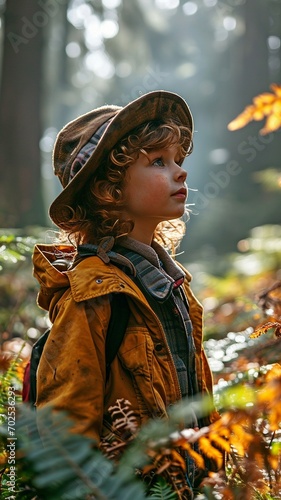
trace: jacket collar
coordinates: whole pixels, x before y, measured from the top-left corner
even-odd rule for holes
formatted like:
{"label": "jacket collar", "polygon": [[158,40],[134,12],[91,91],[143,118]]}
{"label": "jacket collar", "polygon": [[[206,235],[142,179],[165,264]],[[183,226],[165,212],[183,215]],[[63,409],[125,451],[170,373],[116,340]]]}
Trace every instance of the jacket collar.
{"label": "jacket collar", "polygon": [[153,241],[153,246],[149,246],[136,241],[128,237],[123,237],[118,240],[118,244],[113,250],[114,238],[104,238],[98,246],[89,244],[78,246],[78,259],[92,255],[99,256],[104,263],[108,263],[111,261],[122,268],[126,268],[133,277],[137,277],[146,292],[158,301],[163,302],[171,295],[173,288],[183,283],[184,278],[184,274],[180,267],[174,262],[166,251],[157,243]]}

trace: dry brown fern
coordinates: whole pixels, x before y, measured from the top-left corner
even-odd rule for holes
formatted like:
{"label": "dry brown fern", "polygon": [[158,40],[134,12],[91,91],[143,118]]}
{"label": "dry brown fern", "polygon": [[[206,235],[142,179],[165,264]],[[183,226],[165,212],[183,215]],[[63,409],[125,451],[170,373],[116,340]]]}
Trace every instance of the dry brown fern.
{"label": "dry brown fern", "polygon": [[[260,370],[259,377],[246,378],[243,384],[231,389],[235,394],[228,399],[229,403],[220,419],[209,426],[201,429],[185,429],[171,434],[159,440],[150,438],[145,441],[144,451],[147,457],[146,463],[135,473],[144,480],[148,487],[152,487],[156,479],[160,476],[169,484],[180,499],[192,500],[193,494],[186,481],[186,461],[187,455],[195,462],[197,483],[210,488],[227,499],[241,500],[259,498],[266,498],[270,495],[275,498],[281,498],[281,365],[277,363]],[[115,437],[104,446],[104,450],[110,458],[116,459],[124,449],[136,436],[135,420],[128,401],[120,400],[111,409],[116,431]],[[206,479],[206,468],[210,459],[216,462],[218,469],[222,466],[225,453],[230,470],[227,477],[222,472],[214,474],[210,471]],[[241,405],[241,396],[248,391],[252,396]]]}
{"label": "dry brown fern", "polygon": [[[156,479],[160,476],[169,484],[177,495],[179,499],[189,500],[193,499],[193,493],[186,479],[187,469],[187,462],[188,456],[194,463],[194,470],[198,484],[206,474],[205,458],[213,460],[221,467],[223,459],[223,453],[215,447],[219,441],[219,437],[216,442],[214,437],[210,440],[204,440],[204,436],[208,433],[208,427],[200,429],[186,429],[180,432],[176,432],[159,441],[148,439],[145,445],[144,451],[147,457],[147,462],[142,468],[136,470],[136,474],[150,487],[154,484]],[[111,421],[104,422],[108,430],[107,435],[102,438],[100,445],[101,451],[110,459],[118,462],[124,451],[128,446],[136,437],[139,430],[135,416],[131,409],[131,405],[129,401],[120,398],[109,410]],[[220,449],[225,450],[223,446]]]}
{"label": "dry brown fern", "polygon": [[157,479],[157,476],[162,476],[167,483],[171,485],[173,490],[177,495],[179,499],[189,500],[193,499],[193,494],[186,481],[186,466],[184,458],[181,455],[178,450],[170,448],[162,448],[158,450],[149,449],[147,453],[150,458],[151,463],[144,467],[141,473],[143,479],[146,483],[151,484]]}
{"label": "dry brown fern", "polygon": [[103,453],[110,459],[117,461],[119,460],[124,450],[135,437],[138,430],[138,424],[134,413],[131,409],[131,403],[123,398],[117,400],[115,404],[109,408],[109,414],[111,418],[111,422],[105,421],[104,424],[108,429],[108,433],[101,439],[100,448]]}
{"label": "dry brown fern", "polygon": [[258,300],[259,305],[262,309],[265,315],[273,318],[273,322],[275,320],[281,319],[281,281],[277,281],[263,292],[259,295]]}
{"label": "dry brown fern", "polygon": [[274,328],[275,337],[280,338],[281,336],[281,283],[279,280],[269,288],[259,295],[258,299],[258,303],[262,310],[264,314],[270,320],[265,323],[258,325],[250,336],[250,338],[257,338],[266,333],[270,330]]}
{"label": "dry brown fern", "polygon": [[277,338],[281,337],[281,322],[277,321],[273,322],[271,321],[260,325],[256,327],[254,332],[250,334],[250,338],[257,338],[266,333],[270,330],[274,328],[275,329],[274,333]]}

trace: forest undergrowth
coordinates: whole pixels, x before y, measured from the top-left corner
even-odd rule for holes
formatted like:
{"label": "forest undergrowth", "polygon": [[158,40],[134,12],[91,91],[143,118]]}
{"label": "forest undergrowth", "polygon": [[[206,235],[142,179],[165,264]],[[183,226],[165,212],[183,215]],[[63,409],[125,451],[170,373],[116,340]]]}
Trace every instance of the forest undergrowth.
{"label": "forest undergrowth", "polygon": [[193,412],[202,417],[210,410],[210,400],[185,401],[171,409],[169,421],[155,420],[138,430],[130,409],[130,401],[118,400],[111,411],[118,438],[97,450],[90,439],[69,432],[70,423],[66,415],[58,414],[54,417],[50,409],[41,410],[39,416],[44,435],[44,447],[37,431],[38,412],[21,403],[23,371],[30,354],[31,345],[48,324],[47,319],[32,306],[35,297],[34,285],[26,278],[31,269],[23,265],[34,240],[14,237],[2,243],[7,249],[0,278],[3,293],[0,320],[2,335],[0,358],[0,497],[4,499],[42,500],[57,499],[163,499],[192,498],[192,494],[184,482],[182,451],[187,452],[195,462],[199,476],[210,461],[216,465],[220,472],[212,472],[198,483],[195,499],[271,500],[281,498],[281,376],[280,353],[281,331],[281,284],[278,263],[250,278],[234,275],[219,278],[210,275],[200,293],[207,310],[205,347],[214,370],[215,392],[215,405],[222,417],[209,426],[196,430],[180,427],[183,417],[186,422]]}

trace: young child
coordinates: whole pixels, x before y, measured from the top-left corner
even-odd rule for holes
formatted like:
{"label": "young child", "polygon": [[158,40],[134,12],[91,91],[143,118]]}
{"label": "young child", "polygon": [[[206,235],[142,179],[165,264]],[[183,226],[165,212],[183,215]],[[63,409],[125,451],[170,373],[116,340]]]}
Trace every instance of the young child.
{"label": "young child", "polygon": [[[66,410],[73,419],[75,432],[91,436],[100,444],[112,430],[109,410],[120,398],[129,401],[139,426],[152,417],[167,417],[167,409],[183,398],[212,392],[212,378],[202,345],[202,308],[190,290],[191,275],[172,258],[184,234],[185,224],[179,219],[186,213],[187,187],[186,182],[187,174],[182,165],[184,160],[192,151],[193,119],[186,102],[178,95],[164,91],[155,91],[144,95],[124,107],[104,106],[79,117],[64,127],[58,136],[53,154],[54,169],[64,189],[50,206],[50,215],[54,223],[66,233],[73,246],[37,245],[34,255],[34,273],[41,286],[38,298],[39,306],[47,310],[53,325],[38,368],[37,387],[37,407],[41,408],[50,402],[56,410]],[[116,357],[111,364],[108,378],[105,355],[105,342],[111,314],[111,304],[116,294],[125,295],[129,314],[128,324]],[[188,470],[190,483],[193,474]]]}

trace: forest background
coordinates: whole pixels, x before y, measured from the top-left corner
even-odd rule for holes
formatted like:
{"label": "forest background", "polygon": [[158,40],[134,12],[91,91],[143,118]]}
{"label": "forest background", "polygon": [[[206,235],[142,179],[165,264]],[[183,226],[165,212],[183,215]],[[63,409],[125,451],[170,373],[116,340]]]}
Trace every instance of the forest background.
{"label": "forest background", "polygon": [[[193,286],[204,304],[212,333],[226,336],[225,321],[234,329],[233,316],[237,309],[233,304],[245,291],[245,283],[250,283],[252,298],[279,278],[280,234],[280,130],[264,135],[260,133],[263,123],[254,121],[236,131],[229,131],[228,124],[259,94],[270,91],[270,84],[281,82],[281,0],[196,0],[192,1],[166,0],[20,0],[0,0],[1,33],[0,146],[0,225],[2,232],[0,257],[4,268],[1,272],[1,311],[0,318],[3,340],[23,335],[29,327],[37,329],[42,315],[35,306],[36,286],[31,274],[30,254],[34,241],[49,241],[55,228],[48,217],[48,206],[61,189],[52,171],[52,149],[57,132],[69,121],[79,115],[105,103],[125,104],[142,94],[159,88],[179,93],[186,99],[193,113],[195,122],[194,151],[185,164],[188,170],[189,201],[192,212],[178,258],[189,268],[194,277]],[[12,237],[33,237],[21,247],[20,253],[29,255],[25,261],[16,259],[20,242]],[[244,327],[244,315],[239,307],[238,329]],[[219,306],[221,316],[212,323],[212,317]],[[32,330],[28,333],[35,338],[41,332]],[[265,281],[255,278],[270,273]]]}
{"label": "forest background", "polygon": [[[218,386],[235,377],[239,369],[247,370],[257,358],[255,348],[260,344],[249,336],[265,319],[264,313],[269,310],[259,296],[280,281],[281,228],[280,223],[281,154],[280,129],[263,135],[264,115],[233,132],[227,126],[259,94],[272,92],[271,85],[281,83],[281,0],[0,0],[0,284],[1,372],[8,368],[7,357],[21,349],[21,357],[27,360],[32,344],[48,325],[47,316],[36,307],[37,285],[32,277],[31,254],[35,241],[50,242],[56,230],[47,216],[48,207],[61,188],[53,175],[51,157],[55,136],[64,124],[81,114],[106,103],[124,105],[144,93],[157,89],[177,92],[187,100],[195,120],[194,152],[184,165],[188,168],[189,199],[191,215],[178,258],[193,273],[193,287],[206,309],[205,345]],[[269,349],[257,360],[264,365],[279,360],[278,352]],[[280,310],[271,320],[280,320]],[[269,329],[269,335],[272,340],[274,329]],[[22,340],[27,340],[27,345],[22,349]]]}

